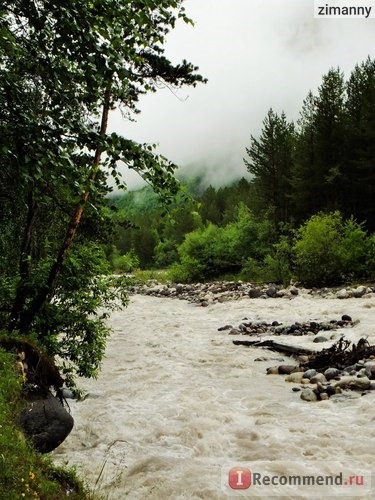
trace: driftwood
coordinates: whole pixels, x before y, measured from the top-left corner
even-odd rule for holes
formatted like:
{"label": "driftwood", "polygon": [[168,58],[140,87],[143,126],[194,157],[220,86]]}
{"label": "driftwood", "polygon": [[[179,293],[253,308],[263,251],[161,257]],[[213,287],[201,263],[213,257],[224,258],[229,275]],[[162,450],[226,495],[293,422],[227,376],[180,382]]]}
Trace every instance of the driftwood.
{"label": "driftwood", "polygon": [[299,367],[315,369],[318,371],[323,371],[328,368],[333,367],[341,370],[349,366],[355,365],[359,361],[375,355],[375,345],[370,345],[366,339],[362,338],[355,344],[342,337],[329,348],[325,348],[318,352],[309,349],[281,344],[272,340],[258,341],[232,341],[236,345],[242,345],[248,347],[261,347],[291,356],[307,355],[309,360],[303,363]]}
{"label": "driftwood", "polygon": [[284,353],[288,355],[314,355],[315,351],[308,349],[300,347],[296,347],[283,344],[276,342],[272,340],[256,341],[240,341],[234,340],[232,344],[238,345],[242,345],[248,347],[262,347],[274,351]]}
{"label": "driftwood", "polygon": [[370,345],[366,339],[362,338],[359,340],[357,344],[351,342],[344,338],[341,338],[330,347],[322,350],[310,356],[308,361],[300,366],[307,366],[310,368],[322,371],[330,367],[341,369],[354,365],[359,361],[375,355],[375,345]]}

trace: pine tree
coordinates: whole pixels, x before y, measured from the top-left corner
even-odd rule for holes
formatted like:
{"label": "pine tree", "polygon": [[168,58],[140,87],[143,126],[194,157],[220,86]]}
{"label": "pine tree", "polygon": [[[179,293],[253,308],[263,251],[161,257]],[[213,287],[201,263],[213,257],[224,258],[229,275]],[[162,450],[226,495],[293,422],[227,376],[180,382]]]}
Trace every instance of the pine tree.
{"label": "pine tree", "polygon": [[288,122],[284,113],[279,116],[270,108],[263,122],[263,129],[259,141],[251,135],[251,143],[249,148],[245,148],[249,159],[244,159],[245,164],[249,172],[254,175],[253,186],[259,198],[260,206],[264,211],[268,210],[272,210],[274,214],[274,223],[287,222],[290,217],[289,211],[290,197],[290,173],[292,168],[294,141],[294,124]]}

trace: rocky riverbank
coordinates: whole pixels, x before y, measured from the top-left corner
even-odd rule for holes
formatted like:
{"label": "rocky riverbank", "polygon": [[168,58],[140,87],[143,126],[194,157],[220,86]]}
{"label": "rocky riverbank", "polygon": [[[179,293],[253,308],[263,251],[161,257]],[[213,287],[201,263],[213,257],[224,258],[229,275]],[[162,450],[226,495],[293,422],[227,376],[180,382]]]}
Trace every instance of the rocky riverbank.
{"label": "rocky riverbank", "polygon": [[205,283],[185,284],[177,283],[161,284],[155,281],[149,281],[144,283],[139,283],[131,287],[130,293],[150,296],[167,298],[174,298],[191,302],[201,306],[206,307],[211,304],[235,300],[245,297],[252,299],[273,299],[277,298],[292,299],[302,293],[315,297],[346,299],[350,298],[375,297],[375,285],[365,285],[342,288],[316,288],[308,289],[293,285],[286,287],[275,284],[265,284],[261,285],[239,281],[228,281]]}

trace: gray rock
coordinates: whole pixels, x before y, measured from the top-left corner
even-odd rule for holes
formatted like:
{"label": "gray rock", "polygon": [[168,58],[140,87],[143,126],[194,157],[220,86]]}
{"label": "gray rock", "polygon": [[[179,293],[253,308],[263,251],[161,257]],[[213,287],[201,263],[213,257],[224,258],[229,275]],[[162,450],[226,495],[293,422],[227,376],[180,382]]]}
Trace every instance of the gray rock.
{"label": "gray rock", "polygon": [[67,412],[58,399],[49,392],[46,396],[36,395],[29,396],[26,407],[19,416],[17,420],[19,424],[27,436],[29,436],[35,448],[42,453],[47,453],[58,447],[66,438],[72,430],[74,423],[73,417]]}
{"label": "gray rock", "polygon": [[358,286],[356,289],[352,290],[352,293],[353,297],[357,298],[361,298],[366,292],[366,288],[363,286]]}
{"label": "gray rock", "polygon": [[273,286],[269,287],[266,291],[266,295],[271,298],[275,298],[277,293],[277,291],[276,287]]}
{"label": "gray rock", "polygon": [[292,295],[297,296],[299,294],[299,290],[295,287],[291,287],[290,290],[289,290]]}
{"label": "gray rock", "polygon": [[287,382],[294,383],[301,383],[303,377],[303,373],[301,372],[294,372],[296,373],[292,373],[285,378],[286,383]]}
{"label": "gray rock", "polygon": [[321,392],[323,393],[320,393],[320,399],[323,400],[327,400],[329,399],[329,395],[325,392]]}
{"label": "gray rock", "polygon": [[333,379],[339,376],[340,372],[338,369],[334,368],[329,368],[325,370],[324,375],[325,377],[328,381]]}
{"label": "gray rock", "polygon": [[226,325],[217,329],[219,330],[217,331],[224,331],[232,329],[234,327],[231,325]]}
{"label": "gray rock", "polygon": [[322,336],[316,336],[313,341],[315,343],[319,343],[326,342],[329,340],[326,337]]}
{"label": "gray rock", "polygon": [[371,381],[366,377],[356,378],[358,377],[349,376],[345,376],[347,377],[343,377],[338,381],[333,384],[336,390],[337,388],[346,389],[357,390],[361,391],[364,390],[369,389],[371,385]]}
{"label": "gray rock", "polygon": [[301,398],[302,400],[311,402],[319,400],[318,399],[318,398],[314,391],[310,388],[304,388],[301,393]]}
{"label": "gray rock", "polygon": [[325,384],[327,381],[325,376],[321,373],[317,373],[316,375],[310,378],[310,382],[313,383],[318,383]]}
{"label": "gray rock", "polygon": [[240,335],[241,333],[241,331],[239,329],[233,328],[229,331],[229,333],[227,334],[232,335]]}
{"label": "gray rock", "polygon": [[340,299],[345,299],[349,298],[349,294],[347,290],[345,289],[341,289],[343,290],[338,291],[336,295],[337,298]]}
{"label": "gray rock", "polygon": [[249,297],[252,298],[259,298],[261,294],[261,291],[257,288],[251,288],[248,293]]}
{"label": "gray rock", "polygon": [[309,379],[309,380],[313,377],[317,375],[317,371],[314,369],[309,369],[303,373],[303,378]]}
{"label": "gray rock", "polygon": [[345,315],[342,315],[341,319],[342,321],[351,322],[352,320],[352,319],[349,315],[343,314]]}

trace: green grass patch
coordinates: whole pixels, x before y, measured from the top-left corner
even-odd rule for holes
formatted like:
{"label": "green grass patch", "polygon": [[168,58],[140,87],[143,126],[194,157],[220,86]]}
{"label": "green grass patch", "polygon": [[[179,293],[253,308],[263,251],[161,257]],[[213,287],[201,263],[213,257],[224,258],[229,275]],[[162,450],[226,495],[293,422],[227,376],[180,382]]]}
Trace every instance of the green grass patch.
{"label": "green grass patch", "polygon": [[65,498],[77,500],[94,499],[77,476],[75,470],[55,466],[50,458],[35,451],[29,442],[15,424],[15,420],[23,404],[21,395],[22,387],[22,380],[15,370],[14,356],[0,349],[0,500],[26,499],[59,500]]}

